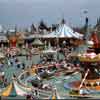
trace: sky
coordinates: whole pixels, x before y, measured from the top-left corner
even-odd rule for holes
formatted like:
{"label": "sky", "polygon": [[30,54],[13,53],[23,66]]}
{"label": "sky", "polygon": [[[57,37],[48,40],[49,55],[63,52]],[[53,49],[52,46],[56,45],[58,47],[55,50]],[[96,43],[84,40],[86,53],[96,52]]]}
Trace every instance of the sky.
{"label": "sky", "polygon": [[[44,22],[50,25],[54,23],[59,23],[62,18],[65,18],[67,24],[71,26],[82,26],[85,22],[85,17],[88,16],[89,18],[89,24],[93,24],[92,25],[96,23],[96,18],[100,16],[99,14],[100,8],[100,0],[0,0],[0,24],[6,26],[12,26],[16,25],[24,27],[26,26],[30,26],[33,23],[37,24],[42,20],[46,21]],[[86,10],[89,12],[86,14],[82,13]]]}

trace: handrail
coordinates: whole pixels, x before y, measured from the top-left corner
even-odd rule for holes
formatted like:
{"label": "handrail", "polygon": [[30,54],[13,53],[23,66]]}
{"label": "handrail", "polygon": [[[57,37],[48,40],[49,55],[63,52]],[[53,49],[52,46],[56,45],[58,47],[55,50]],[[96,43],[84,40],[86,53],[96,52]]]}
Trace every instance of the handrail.
{"label": "handrail", "polygon": [[52,90],[46,90],[48,91],[40,89],[34,87],[34,88],[26,86],[26,85],[22,83],[20,79],[22,75],[30,71],[24,71],[24,72],[19,75],[21,76],[18,76],[18,84],[19,84],[23,87],[30,89],[31,89],[31,93],[33,91],[37,91],[38,93],[38,95],[48,96],[47,97],[51,95],[52,95]]}

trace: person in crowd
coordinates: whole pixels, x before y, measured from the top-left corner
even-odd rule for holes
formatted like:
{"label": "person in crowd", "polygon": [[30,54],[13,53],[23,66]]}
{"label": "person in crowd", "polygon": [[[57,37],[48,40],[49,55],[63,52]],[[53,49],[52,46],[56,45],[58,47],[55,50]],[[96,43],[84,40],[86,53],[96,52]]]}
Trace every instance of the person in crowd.
{"label": "person in crowd", "polygon": [[26,54],[26,60],[28,60],[28,55],[30,54]]}
{"label": "person in crowd", "polygon": [[31,95],[27,95],[26,98],[26,100],[33,100]]}
{"label": "person in crowd", "polygon": [[31,61],[32,59],[32,53],[30,49],[29,53],[29,57]]}
{"label": "person in crowd", "polygon": [[5,78],[4,81],[4,87],[6,87],[8,83],[7,78]]}
{"label": "person in crowd", "polygon": [[13,74],[13,78],[16,78],[16,76],[14,72]]}
{"label": "person in crowd", "polygon": [[17,64],[17,68],[20,68],[20,64]]}
{"label": "person in crowd", "polygon": [[24,71],[25,67],[25,63],[22,63],[22,68]]}

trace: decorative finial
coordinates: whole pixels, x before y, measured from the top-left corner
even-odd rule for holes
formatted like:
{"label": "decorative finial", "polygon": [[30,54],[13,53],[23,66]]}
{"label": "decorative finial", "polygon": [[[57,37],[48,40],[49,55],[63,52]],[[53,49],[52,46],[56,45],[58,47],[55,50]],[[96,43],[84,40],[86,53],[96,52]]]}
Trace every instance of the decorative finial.
{"label": "decorative finial", "polygon": [[63,18],[61,22],[61,24],[65,24],[66,22],[64,18]]}

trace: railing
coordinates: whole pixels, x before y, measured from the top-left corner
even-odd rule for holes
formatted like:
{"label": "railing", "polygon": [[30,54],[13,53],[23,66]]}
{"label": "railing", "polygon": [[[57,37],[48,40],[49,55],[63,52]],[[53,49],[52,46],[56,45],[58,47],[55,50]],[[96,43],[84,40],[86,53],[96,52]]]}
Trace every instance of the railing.
{"label": "railing", "polygon": [[39,97],[42,96],[44,97],[48,97],[52,95],[52,91],[48,91],[39,89],[38,88],[34,88],[32,91],[33,95],[37,96],[36,95]]}
{"label": "railing", "polygon": [[48,91],[40,89],[33,87],[35,88],[29,87],[21,81],[22,76],[24,76],[24,77],[28,75],[26,74],[30,72],[29,71],[25,71],[21,73],[18,77],[18,83],[23,87],[27,88],[31,88],[32,92],[31,90],[32,94],[33,95],[39,97],[43,96],[41,97],[45,98],[49,98],[52,94],[52,90],[46,90]]}

